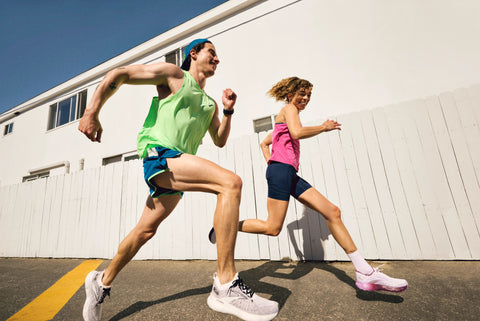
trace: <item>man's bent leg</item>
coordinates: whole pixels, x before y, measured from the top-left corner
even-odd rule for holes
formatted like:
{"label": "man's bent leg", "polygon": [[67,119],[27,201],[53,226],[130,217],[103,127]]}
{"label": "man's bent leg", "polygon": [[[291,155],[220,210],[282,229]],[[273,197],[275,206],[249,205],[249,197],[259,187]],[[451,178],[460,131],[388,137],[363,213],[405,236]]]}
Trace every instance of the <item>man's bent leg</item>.
{"label": "man's bent leg", "polygon": [[154,235],[160,223],[170,214],[177,204],[180,199],[180,195],[173,195],[171,196],[164,196],[158,199],[153,199],[149,196],[143,213],[137,225],[125,238],[120,244],[118,251],[114,258],[105,271],[93,271],[88,274],[85,281],[86,298],[82,313],[85,321],[98,321],[101,319],[102,305],[105,296],[110,295],[110,286],[116,276],[127,263],[131,260],[141,247],[144,244]]}
{"label": "man's bent leg", "polygon": [[117,252],[112,261],[104,272],[102,283],[106,286],[110,286],[117,275],[123,268],[136,254],[145,243],[154,236],[160,223],[171,213],[178,203],[181,198],[179,195],[168,195],[153,199],[151,196],[148,196],[146,204],[140,220],[134,228],[125,238],[120,244]]}

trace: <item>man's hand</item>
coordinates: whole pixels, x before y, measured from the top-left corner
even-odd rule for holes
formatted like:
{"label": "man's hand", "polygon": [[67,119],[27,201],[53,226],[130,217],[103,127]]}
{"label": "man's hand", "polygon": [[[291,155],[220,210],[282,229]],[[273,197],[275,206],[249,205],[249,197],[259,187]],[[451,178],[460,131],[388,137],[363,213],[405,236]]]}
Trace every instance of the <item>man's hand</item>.
{"label": "man's hand", "polygon": [[233,110],[233,108],[235,104],[237,96],[230,88],[223,90],[222,102],[226,110]]}
{"label": "man's hand", "polygon": [[84,134],[93,142],[98,141],[96,142],[101,142],[101,137],[103,130],[98,117],[98,114],[90,113],[87,108],[84,114],[79,123],[78,129]]}

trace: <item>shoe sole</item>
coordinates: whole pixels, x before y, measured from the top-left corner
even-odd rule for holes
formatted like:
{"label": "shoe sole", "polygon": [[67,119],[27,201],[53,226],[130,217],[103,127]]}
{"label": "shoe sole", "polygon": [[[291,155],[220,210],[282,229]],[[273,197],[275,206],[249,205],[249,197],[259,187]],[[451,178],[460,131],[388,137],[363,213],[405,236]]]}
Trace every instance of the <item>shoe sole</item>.
{"label": "shoe sole", "polygon": [[392,292],[402,292],[406,290],[408,286],[408,285],[403,286],[399,287],[393,287],[376,284],[358,282],[358,281],[355,283],[357,287],[358,288],[365,291],[377,291],[382,290]]}
{"label": "shoe sole", "polygon": [[278,312],[273,314],[265,315],[255,315],[244,311],[237,308],[236,307],[217,299],[211,294],[210,294],[207,300],[208,306],[213,310],[219,312],[233,315],[243,320],[252,321],[269,321],[277,316]]}

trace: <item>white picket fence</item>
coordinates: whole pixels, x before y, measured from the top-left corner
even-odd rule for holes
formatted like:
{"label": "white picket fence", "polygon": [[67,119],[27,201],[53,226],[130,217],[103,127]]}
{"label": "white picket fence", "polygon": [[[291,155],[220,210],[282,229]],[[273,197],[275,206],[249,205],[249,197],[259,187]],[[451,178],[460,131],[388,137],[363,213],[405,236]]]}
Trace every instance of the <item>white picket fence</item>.
{"label": "white picket fence", "polygon": [[[480,259],[480,85],[423,99],[351,114],[338,116],[337,120],[344,125],[342,132],[330,132],[302,141],[300,175],[341,208],[344,222],[361,252],[369,259]],[[0,257],[43,257],[112,258],[119,243],[136,223],[145,203],[147,192],[140,161],[132,161],[0,188]],[[238,233],[236,258],[280,260],[284,258],[314,260],[347,260],[346,255],[334,240],[321,215],[292,200],[289,207],[283,230],[278,237]],[[216,196],[203,193],[186,193],[176,210],[161,225],[156,236],[143,247],[135,259],[216,259],[216,248],[208,242],[207,235],[212,225]],[[258,144],[265,134],[231,140],[223,149],[203,145],[198,154],[238,173],[244,179],[240,218],[267,218],[266,197],[265,163]]]}

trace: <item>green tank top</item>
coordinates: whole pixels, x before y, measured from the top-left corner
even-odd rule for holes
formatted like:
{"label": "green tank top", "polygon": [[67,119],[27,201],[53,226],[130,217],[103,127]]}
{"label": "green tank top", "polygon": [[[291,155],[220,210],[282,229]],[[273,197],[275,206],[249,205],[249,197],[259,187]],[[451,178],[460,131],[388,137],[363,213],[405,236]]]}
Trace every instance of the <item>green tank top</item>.
{"label": "green tank top", "polygon": [[156,146],[163,146],[181,152],[195,155],[201,142],[209,127],[215,110],[215,101],[203,91],[188,71],[184,71],[184,80],[181,89],[173,95],[162,100],[157,97],[153,97],[149,112],[147,116],[142,129],[137,137],[137,152],[141,158],[145,158],[147,154],[147,149]]}

